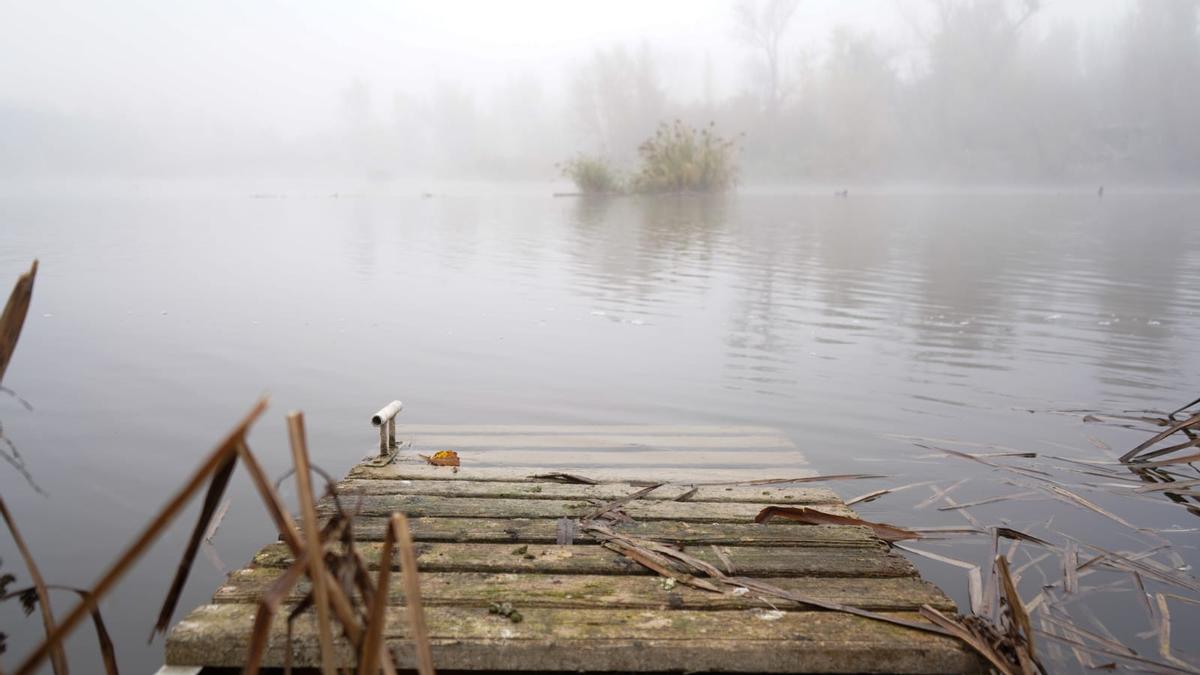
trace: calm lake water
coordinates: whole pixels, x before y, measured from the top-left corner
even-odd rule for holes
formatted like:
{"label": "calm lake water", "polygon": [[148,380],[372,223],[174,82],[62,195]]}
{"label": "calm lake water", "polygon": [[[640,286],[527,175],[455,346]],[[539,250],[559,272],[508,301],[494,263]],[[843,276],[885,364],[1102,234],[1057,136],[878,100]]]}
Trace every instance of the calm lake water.
{"label": "calm lake water", "polygon": [[[473,185],[396,187],[145,184],[116,186],[0,187],[0,277],[5,289],[35,256],[42,262],[29,319],[5,383],[34,407],[0,394],[0,421],[47,497],[36,493],[16,472],[0,464],[0,488],[50,581],[87,586],[261,393],[270,392],[273,406],[251,435],[251,445],[275,474],[288,464],[284,413],[305,410],[315,462],[338,476],[372,448],[368,414],[393,397],[406,401],[402,423],[568,423],[761,424],[781,428],[821,473],[880,472],[889,479],[831,484],[844,497],[920,480],[954,484],[959,501],[1021,491],[984,466],[930,454],[899,435],[937,437],[1082,458],[1111,459],[1146,434],[1087,423],[1067,409],[1172,409],[1200,395],[1200,194],[1109,190],[1101,200],[1091,190],[874,193],[745,189],[737,195],[610,199],[552,198],[553,185]],[[144,643],[191,524],[180,522],[103,606],[126,670],[146,673],[161,661],[161,642]],[[1134,533],[1086,510],[1044,499],[976,510],[981,519],[1024,527],[1043,522],[1099,545],[1130,550],[1146,548]],[[1087,496],[1143,527],[1166,529],[1185,565],[1197,565],[1196,516],[1164,499],[1120,499],[1100,487]],[[230,569],[242,565],[274,532],[243,475],[237,475],[231,511],[216,536],[216,553]],[[862,514],[910,525],[963,525],[963,517],[928,506],[929,487],[917,487],[861,507]],[[216,563],[201,556],[180,606],[203,603],[223,578]],[[1141,609],[1121,599],[1095,603],[1123,635],[1149,629]],[[12,653],[23,653],[41,628],[10,605],[0,610]],[[920,559],[920,569],[966,605],[962,570]],[[979,538],[926,548],[984,563],[991,544]],[[95,643],[86,627],[71,643],[77,672],[89,672]],[[1172,606],[1176,636],[1200,628],[1196,606]],[[0,548],[4,569],[28,580],[7,537]],[[749,453],[728,457],[729,466],[769,467],[772,457]]]}

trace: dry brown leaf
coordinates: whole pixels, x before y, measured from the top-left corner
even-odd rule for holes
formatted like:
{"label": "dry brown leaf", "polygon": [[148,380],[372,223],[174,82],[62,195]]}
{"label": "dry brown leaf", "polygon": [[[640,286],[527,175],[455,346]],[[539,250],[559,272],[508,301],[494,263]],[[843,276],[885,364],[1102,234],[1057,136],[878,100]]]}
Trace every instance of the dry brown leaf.
{"label": "dry brown leaf", "polygon": [[458,467],[461,463],[459,456],[454,450],[442,450],[435,452],[432,456],[424,455],[418,455],[428,463],[435,466],[447,466]]}

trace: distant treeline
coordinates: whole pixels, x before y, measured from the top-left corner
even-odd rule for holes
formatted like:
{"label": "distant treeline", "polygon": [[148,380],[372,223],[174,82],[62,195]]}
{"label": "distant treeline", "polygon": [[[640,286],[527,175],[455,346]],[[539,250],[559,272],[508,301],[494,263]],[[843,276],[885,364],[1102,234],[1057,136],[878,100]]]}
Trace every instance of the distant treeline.
{"label": "distant treeline", "polygon": [[798,27],[809,19],[798,0],[746,0],[730,4],[728,42],[723,45],[696,44],[692,52],[659,53],[651,44],[603,46],[584,59],[563,63],[563,77],[551,83],[520,72],[484,91],[442,82],[424,93],[402,88],[382,97],[379,86],[357,80],[341,93],[339,117],[307,133],[286,137],[244,129],[192,129],[186,134],[154,134],[149,125],[104,127],[101,121],[0,107],[0,173],[33,167],[110,170],[121,163],[157,174],[185,167],[196,172],[241,169],[348,172],[356,175],[467,178],[549,178],[563,159],[578,153],[626,168],[639,164],[638,148],[663,123],[678,119],[693,129],[715,128],[739,141],[742,180],[1055,182],[1179,181],[1200,179],[1200,35],[1197,21],[1199,0],[1129,0],[1127,15],[1104,28],[1052,19],[1039,0],[907,0],[878,6],[908,20],[896,30],[915,37],[898,50],[900,38],[860,32],[851,27],[832,28],[822,38],[802,38]]}
{"label": "distant treeline", "polygon": [[[520,81],[500,90],[486,108],[463,91],[443,87],[428,104],[397,105],[397,143],[414,150],[425,148],[444,169],[544,176],[547,167],[576,150],[623,165],[634,165],[638,146],[665,120],[680,119],[698,128],[715,125],[727,134],[744,134],[739,159],[746,179],[1055,181],[1174,180],[1200,176],[1200,41],[1196,0],[1139,0],[1107,36],[1087,35],[1071,23],[1039,21],[1040,0],[970,0],[899,4],[926,12],[910,26],[923,48],[899,58],[881,39],[846,28],[833,29],[822,59],[805,59],[806,45],[788,42],[789,23],[799,20],[795,0],[768,0],[737,4],[729,20],[748,56],[735,93],[718,99],[709,92],[686,102],[670,97],[653,48],[609,47],[572,67],[565,102],[552,102],[533,81]],[[422,138],[404,136],[404,129],[423,129],[422,119],[432,120],[432,129]]]}

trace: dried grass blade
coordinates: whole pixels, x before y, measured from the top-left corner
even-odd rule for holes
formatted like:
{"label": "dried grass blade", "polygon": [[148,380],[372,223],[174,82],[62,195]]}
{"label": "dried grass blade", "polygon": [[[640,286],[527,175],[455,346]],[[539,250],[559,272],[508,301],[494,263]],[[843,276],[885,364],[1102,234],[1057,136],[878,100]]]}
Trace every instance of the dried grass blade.
{"label": "dried grass blade", "polygon": [[760,580],[741,577],[728,577],[721,580],[725,584],[750,590],[760,595],[779,598],[803,605],[807,605],[833,611],[846,613],[873,620],[954,638],[952,633],[937,625],[920,623],[877,613],[851,606],[818,600],[785,590]]}
{"label": "dried grass blade", "polygon": [[857,503],[871,502],[885,495],[900,492],[912,488],[930,484],[934,481],[923,481],[921,482],[916,482],[893,488],[888,488],[872,491],[846,501],[845,506],[851,506]]}
{"label": "dried grass blade", "polygon": [[1176,415],[1200,403],[1200,398],[1198,398],[1178,408],[1169,414],[1168,417],[1172,418]]}
{"label": "dried grass blade", "polygon": [[[408,520],[404,514],[393,514],[391,524],[400,549],[402,578],[408,611],[409,625],[416,653],[417,668],[419,675],[435,675],[431,646],[422,603],[416,550],[412,539]],[[379,594],[386,599],[386,593]]]}
{"label": "dried grass blade", "polygon": [[147,642],[153,641],[155,635],[166,632],[200,547],[219,506],[237,463],[237,455],[235,451],[230,450],[223,461],[213,472],[201,511],[163,602],[155,625]]}
{"label": "dried grass blade", "polygon": [[1200,461],[1200,453],[1194,453],[1171,459],[1152,462],[1138,462],[1133,464],[1134,467],[1142,469],[1149,468],[1156,468],[1176,465],[1181,464],[1188,464]]}
{"label": "dried grass blade", "polygon": [[98,603],[159,535],[200,488],[208,477],[225,461],[227,454],[236,451],[236,445],[241,442],[250,425],[259,417],[266,408],[267,400],[263,397],[214,449],[202,464],[134,540],[101,576],[86,596],[58,625],[55,630],[22,661],[14,672],[20,675],[31,673],[61,642]]}
{"label": "dried grass blade", "polygon": [[238,454],[252,481],[259,493],[265,508],[275,524],[280,537],[293,553],[303,550],[298,528],[261,466],[247,445],[243,441],[236,446]]}
{"label": "dried grass blade", "polygon": [[1173,654],[1170,637],[1171,631],[1170,613],[1166,596],[1161,593],[1155,593],[1155,599],[1158,610],[1158,648],[1160,656],[1175,665],[1195,671],[1196,667]]}
{"label": "dried grass blade", "polygon": [[1151,672],[1156,671],[1194,675],[1200,671],[1190,666],[1186,668],[1153,660],[1145,657],[1120,652],[1101,646],[1090,645],[1064,636],[1060,636],[1049,631],[1040,630],[1036,632],[1041,636],[1097,654],[1120,660],[1133,662],[1155,669]]}
{"label": "dried grass blade", "polygon": [[[35,590],[47,639],[55,632],[56,625],[50,603],[46,585],[38,567],[2,497],[0,497],[0,512],[23,559]],[[60,645],[56,645],[50,656],[53,669],[57,675],[65,675],[69,672],[64,651]]]}
{"label": "dried grass blade", "polygon": [[102,597],[108,592],[175,517],[200,487],[227,459],[227,455],[236,451],[235,447],[245,436],[248,429],[266,408],[266,399],[260,399],[209,455],[201,465],[150,522],[99,579],[88,594],[44,641],[33,650],[17,668],[16,673],[20,675],[31,673],[47,656],[83,619],[84,614],[90,614]]}
{"label": "dried grass blade", "polygon": [[943,453],[969,460],[994,468],[999,468],[1000,466],[981,457],[973,454],[938,446],[927,445],[920,443],[913,443],[918,447],[925,449]]}
{"label": "dried grass blade", "polygon": [[[674,548],[653,540],[621,534],[602,524],[589,521],[584,524],[584,529],[604,543],[615,542],[622,544],[632,549],[651,554],[663,564],[669,566],[672,558],[695,571],[701,572],[712,578],[720,578],[726,576],[723,572],[709,563]],[[710,590],[720,590],[713,586]]]}
{"label": "dried grass blade", "polygon": [[365,675],[375,675],[379,667],[380,648],[383,644],[383,634],[386,617],[385,612],[388,600],[389,581],[393,557],[393,552],[396,536],[394,523],[389,521],[380,553],[378,577],[373,590],[373,596],[369,603],[368,615],[359,660],[359,672]]}
{"label": "dried grass blade", "polygon": [[318,621],[318,634],[321,656],[321,668],[324,675],[338,675],[334,659],[333,638],[325,571],[324,548],[321,538],[312,486],[303,414],[294,410],[287,417],[289,437],[294,465],[298,499],[304,530],[308,575],[311,582],[312,594]]}
{"label": "dried grass blade", "polygon": [[968,645],[992,664],[1002,675],[1017,675],[1009,662],[1005,659],[987,642],[981,639],[961,623],[943,614],[937,610],[927,605],[923,605],[919,612],[932,622],[942,628]]}
{"label": "dried grass blade", "polygon": [[[104,622],[97,603],[93,603],[94,609],[90,612],[97,638],[99,648],[107,675],[119,675],[119,669],[117,664],[114,644]],[[85,600],[89,594],[87,590],[76,588],[68,589],[78,594]]]}
{"label": "dried grass blade", "polygon": [[675,579],[679,583],[713,592],[721,592],[720,588],[706,580],[674,569],[668,560],[660,554],[633,543],[614,538],[603,542],[603,546],[611,549],[629,558],[662,576]]}
{"label": "dried grass blade", "polygon": [[[1007,558],[1003,556],[996,556],[994,563],[997,574],[1000,580],[1003,593],[1003,598],[1009,610],[1015,625],[1023,634],[1024,642],[1027,647],[1029,660],[1035,663],[1037,660],[1032,628],[1027,611],[1019,596],[1009,568]],[[1024,667],[1024,655],[1019,643],[1016,645],[1018,655],[1021,659]],[[1027,666],[1023,669],[1031,672],[1031,668]]]}
{"label": "dried grass blade", "polygon": [[19,276],[10,295],[0,319],[0,382],[2,382],[5,372],[20,336],[30,303],[38,266],[38,261],[34,260],[29,270]]}
{"label": "dried grass blade", "polygon": [[[304,550],[298,529],[266,474],[251,451],[243,441],[236,446],[240,458],[259,494],[265,507],[275,524],[280,537],[296,557],[303,555]],[[330,572],[325,570],[330,600],[344,631],[356,649],[361,641],[361,630],[355,610],[347,595]]]}
{"label": "dried grass blade", "polygon": [[1050,494],[1065,501],[1081,506],[1131,529],[1138,530],[1141,529],[1120,517],[1106,510],[1076,493],[1056,485],[1047,485],[1039,487]]}
{"label": "dried grass blade", "polygon": [[920,444],[914,444],[925,449],[934,450],[976,462],[989,467],[1021,474],[1038,478],[1048,478],[1052,475],[1047,472],[1029,468],[996,463],[989,461],[982,456],[976,455],[938,446],[931,446]]}
{"label": "dried grass blade", "polygon": [[1076,542],[1069,541],[1063,553],[1064,585],[1064,591],[1069,594],[1073,594],[1078,592],[1078,548]]}
{"label": "dried grass blade", "polygon": [[909,529],[922,535],[924,539],[941,538],[937,535],[944,535],[961,534],[976,535],[987,534],[986,530],[971,526],[966,527],[956,526],[930,526],[928,527],[910,527]]}
{"label": "dried grass blade", "polygon": [[830,514],[805,507],[791,507],[769,506],[760,511],[755,518],[755,523],[764,523],[775,517],[780,517],[811,525],[854,525],[867,527],[883,540],[891,542],[922,538],[922,535],[917,532],[888,524],[868,521],[857,518]]}
{"label": "dried grass blade", "polygon": [[[0,317],[0,382],[2,382],[8,365],[17,345],[30,304],[39,261],[35,259],[29,270],[18,277]],[[7,508],[0,499],[0,507],[7,525],[25,562],[38,597],[44,629],[48,637],[53,631],[55,623],[44,581]],[[66,675],[68,668],[64,652],[61,647],[56,647],[51,654],[52,668],[59,675]]]}
{"label": "dried grass blade", "polygon": [[691,500],[699,491],[698,487],[691,487],[691,488],[672,501],[679,502],[686,502]]}
{"label": "dried grass blade", "polygon": [[[279,578],[275,580],[259,598],[255,618],[242,675],[256,675],[261,667],[262,659],[268,645],[271,625],[280,606],[292,589],[304,575],[307,563],[304,557],[298,557]],[[291,650],[288,649],[289,658]]]}
{"label": "dried grass blade", "polygon": [[676,548],[647,539],[627,537],[616,535],[616,537],[630,544],[651,550],[667,559],[673,559],[694,570],[702,572],[709,577],[718,579],[724,577],[725,573],[710,563],[690,555]]}
{"label": "dried grass blade", "polygon": [[1182,481],[1176,481],[1164,483],[1157,483],[1150,485],[1145,485],[1134,489],[1134,492],[1141,493],[1180,490],[1200,486],[1200,480],[1186,480]]}
{"label": "dried grass blade", "polygon": [[1129,462],[1139,455],[1143,451],[1156,444],[1168,437],[1182,430],[1187,429],[1200,424],[1200,412],[1188,419],[1176,423],[1135,447],[1118,459],[1123,462]]}
{"label": "dried grass blade", "polygon": [[777,484],[823,482],[830,481],[843,480],[881,479],[889,476],[875,474],[836,474],[832,475],[824,475],[788,478],[760,479],[736,481],[697,482],[689,483],[696,486],[773,485]]}
{"label": "dried grass blade", "polygon": [[1164,593],[1165,596],[1171,598],[1188,603],[1196,605],[1200,605],[1200,599],[1192,598],[1187,597],[1172,593]]}
{"label": "dried grass blade", "polygon": [[[1034,491],[1025,491],[1008,495],[1002,495],[970,502],[962,503],[950,506],[938,507],[938,511],[946,511],[970,508],[983,505],[1026,498],[1027,497],[1039,494]],[[942,495],[935,495],[934,500]]]}
{"label": "dried grass blade", "polygon": [[1133,571],[1129,572],[1137,591],[1136,596],[1137,594],[1147,615],[1148,622],[1152,625],[1157,625],[1158,620],[1153,607],[1150,602],[1149,596],[1140,573]]}
{"label": "dried grass blade", "polygon": [[1044,627],[1049,626],[1054,626],[1061,629],[1064,635],[1073,634],[1077,637],[1086,639],[1105,646],[1117,653],[1136,655],[1136,651],[1105,635],[1101,635],[1086,629],[1069,620],[1065,612],[1059,610],[1060,618],[1045,613],[1040,617]]}
{"label": "dried grass blade", "polygon": [[[105,672],[109,675],[119,675],[119,669],[117,665],[114,646],[101,613],[97,604],[91,614],[100,652],[105,666]],[[86,599],[88,591],[79,588],[49,584],[46,588],[73,592]],[[28,588],[10,592],[1,597],[0,600],[6,600],[13,597],[21,597],[30,592],[34,593],[36,604],[36,587]]]}
{"label": "dried grass blade", "polygon": [[583,520],[590,520],[597,519],[610,513],[618,509],[627,503],[633,501],[642,497],[665,484],[663,483],[657,483],[648,486],[628,495],[613,500],[603,504],[599,507],[587,515],[583,517]]}
{"label": "dried grass blade", "polygon": [[913,510],[921,510],[927,507],[967,482],[969,478],[964,478],[949,486],[944,488],[937,485],[931,485],[929,489],[933,495],[913,506]]}
{"label": "dried grass blade", "polygon": [[[1136,459],[1135,463],[1140,464],[1152,458],[1157,457],[1200,445],[1200,438],[1189,438],[1189,440],[1184,442],[1140,454]],[[1188,431],[1183,432],[1189,435],[1194,432]]]}
{"label": "dried grass blade", "polygon": [[1143,560],[1123,555],[1093,545],[1083,544],[1086,546],[1103,554],[1103,555],[1088,562],[1084,566],[1102,563],[1114,568],[1129,572],[1136,572],[1159,581],[1181,587],[1200,594],[1200,581],[1189,575],[1176,573],[1168,568],[1159,569]]}
{"label": "dried grass blade", "polygon": [[814,599],[784,590],[760,580],[728,576],[707,563],[650,540],[615,533],[603,524],[585,523],[585,528],[597,536],[605,546],[664,576],[693,587],[720,593],[721,589],[709,581],[675,569],[667,556],[671,556],[695,571],[702,571],[723,584],[754,591],[764,596],[768,596],[834,611],[844,612],[866,618],[942,635],[951,635],[945,629],[929,624],[923,624],[874,613],[854,607]]}
{"label": "dried grass blade", "polygon": [[729,575],[736,575],[737,573],[736,568],[728,554],[723,547],[713,544],[711,547],[715,555],[721,562],[725,568],[725,572]]}
{"label": "dried grass blade", "polygon": [[538,474],[530,476],[531,479],[573,484],[598,485],[600,481],[579,475],[561,472],[550,472],[552,473]]}
{"label": "dried grass blade", "polygon": [[890,489],[879,489],[858,496],[845,501],[845,506],[851,506],[858,503],[870,502],[895,491]]}
{"label": "dried grass blade", "polygon": [[1023,541],[1039,545],[1057,551],[1058,547],[1045,540],[1009,527],[1002,526],[998,526],[992,529],[998,536],[1015,541]]}
{"label": "dried grass blade", "polygon": [[982,577],[981,568],[977,565],[924,550],[916,549],[900,544],[894,544],[895,547],[913,554],[968,570],[968,589],[972,612],[979,613],[984,605]]}

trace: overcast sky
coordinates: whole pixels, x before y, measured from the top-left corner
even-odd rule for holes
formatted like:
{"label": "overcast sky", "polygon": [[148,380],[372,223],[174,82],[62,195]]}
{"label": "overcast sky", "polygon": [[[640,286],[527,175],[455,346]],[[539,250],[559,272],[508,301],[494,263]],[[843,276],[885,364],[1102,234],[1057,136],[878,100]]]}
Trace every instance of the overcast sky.
{"label": "overcast sky", "polygon": [[[107,2],[50,0],[0,1],[0,106],[170,125],[179,123],[245,126],[268,129],[285,137],[328,124],[338,113],[341,93],[356,77],[369,84],[381,109],[397,91],[423,96],[436,81],[453,82],[480,93],[513,78],[534,76],[552,94],[561,88],[570,66],[601,45],[649,43],[662,63],[667,86],[679,91],[694,90],[700,81],[697,65],[710,53],[719,88],[735,88],[743,54],[731,33],[731,2],[715,0],[609,0],[603,3],[542,0],[404,2],[379,0],[354,2],[219,0],[158,0]],[[919,17],[929,4],[915,0],[804,0],[793,23],[788,52],[819,55],[834,26],[845,25],[877,35],[902,59],[915,43],[900,10]],[[1131,0],[1052,0],[1036,20],[1044,26],[1070,19],[1085,33],[1105,31],[1132,6]]]}

